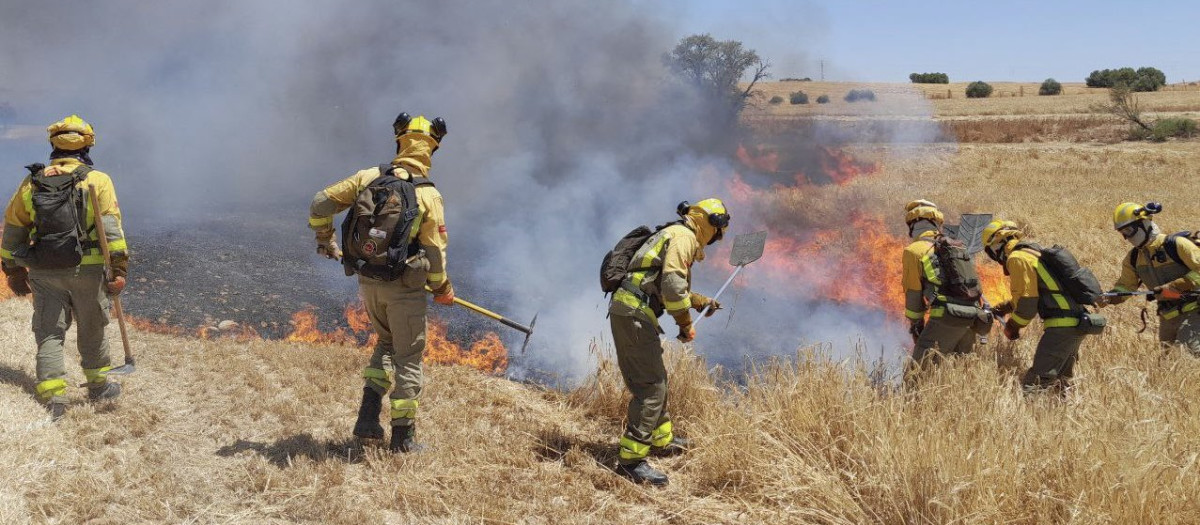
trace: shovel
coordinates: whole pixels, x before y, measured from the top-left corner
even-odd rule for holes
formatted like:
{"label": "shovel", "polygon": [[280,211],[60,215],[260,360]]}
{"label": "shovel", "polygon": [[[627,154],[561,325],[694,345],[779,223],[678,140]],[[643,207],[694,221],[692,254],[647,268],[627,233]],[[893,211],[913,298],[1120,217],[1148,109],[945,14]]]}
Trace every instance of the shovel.
{"label": "shovel", "polygon": [[[753,233],[742,234],[735,237],[729,260],[730,265],[735,266],[735,270],[711,299],[716,300],[727,288],[745,266],[759,259],[763,254],[768,231],[761,231]],[[698,319],[694,320],[693,327],[713,313],[711,304],[709,305]]]}
{"label": "shovel", "polygon": [[[537,318],[537,313],[528,326],[523,325],[482,307],[457,297],[454,298],[454,303],[475,312],[495,320],[509,327],[526,334],[523,344],[521,348],[521,353],[524,354],[527,348],[529,340],[532,335]],[[433,293],[432,289],[426,285],[425,290],[430,293]]]}
{"label": "shovel", "polygon": [[[125,364],[111,369],[106,374],[113,375],[127,375],[136,371],[134,359],[128,337],[120,296],[112,296],[113,310],[117,318],[124,350]],[[98,198],[94,186],[88,185],[89,195],[92,209],[95,214],[94,223],[96,227],[101,250],[105,263],[105,275],[107,276],[111,270],[111,258],[104,224],[99,212]]]}

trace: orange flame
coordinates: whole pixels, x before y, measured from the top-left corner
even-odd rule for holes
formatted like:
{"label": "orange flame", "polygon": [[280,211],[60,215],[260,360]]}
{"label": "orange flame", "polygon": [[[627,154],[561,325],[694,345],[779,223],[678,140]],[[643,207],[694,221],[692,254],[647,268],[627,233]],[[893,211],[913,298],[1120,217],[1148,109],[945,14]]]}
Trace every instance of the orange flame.
{"label": "orange flame", "polygon": [[[504,372],[508,365],[508,352],[496,333],[488,332],[465,348],[447,337],[448,327],[444,321],[433,319],[428,323],[424,361],[428,363],[466,365],[487,373],[498,374]],[[369,316],[363,304],[348,304],[343,312],[350,329],[339,328],[331,332],[323,332],[318,327],[318,317],[312,308],[294,314],[292,320],[293,330],[285,337],[285,341],[315,344],[328,344],[371,348],[376,344],[377,336],[373,331]],[[360,345],[359,341],[366,339],[364,344]]]}
{"label": "orange flame", "polygon": [[[882,216],[859,209],[851,212],[848,223],[836,228],[827,227],[823,221],[805,216],[824,190],[801,172],[795,175],[795,185],[787,186],[777,183],[768,189],[755,188],[746,182],[739,173],[735,173],[727,182],[730,197],[744,208],[756,210],[769,226],[770,233],[764,255],[758,263],[774,287],[798,296],[814,296],[830,301],[883,311],[892,319],[898,321],[903,318],[902,252],[911,241],[905,236],[893,234]],[[849,154],[832,148],[820,148],[817,159],[823,176],[836,185],[843,185],[860,176],[878,172],[878,166],[874,163],[858,161]],[[983,260],[977,266],[985,296],[995,305],[1007,298],[1007,283],[999,266]],[[761,148],[738,147],[738,161],[752,169],[771,172],[778,167],[778,156]],[[816,224],[809,229],[804,224]]]}

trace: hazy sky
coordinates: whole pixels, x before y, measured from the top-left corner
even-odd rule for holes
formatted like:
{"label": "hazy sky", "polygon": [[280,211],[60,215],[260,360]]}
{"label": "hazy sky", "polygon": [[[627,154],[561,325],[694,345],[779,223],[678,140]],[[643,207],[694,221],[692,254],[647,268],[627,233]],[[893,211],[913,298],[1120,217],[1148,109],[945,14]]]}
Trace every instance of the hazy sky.
{"label": "hazy sky", "polygon": [[[1049,77],[1068,82],[1080,82],[1093,69],[1149,65],[1165,71],[1169,82],[1200,80],[1200,45],[1195,22],[1200,19],[1200,2],[1189,0],[1119,2],[1108,0],[1016,0],[993,2],[913,0],[907,1],[861,0],[829,1],[752,0],[673,0],[667,3],[676,14],[681,34],[708,32],[721,39],[739,39],[773,63],[775,77],[819,77],[819,60],[824,59],[827,80],[906,81],[908,73],[931,71],[948,73],[952,81],[987,80],[1039,81]],[[646,0],[660,8],[663,3]]]}

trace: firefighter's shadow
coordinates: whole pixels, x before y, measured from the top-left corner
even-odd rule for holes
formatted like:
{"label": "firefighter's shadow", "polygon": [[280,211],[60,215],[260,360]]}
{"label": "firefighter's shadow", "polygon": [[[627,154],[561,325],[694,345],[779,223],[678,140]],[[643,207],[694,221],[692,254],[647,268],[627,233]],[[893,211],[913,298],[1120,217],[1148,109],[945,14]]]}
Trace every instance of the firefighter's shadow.
{"label": "firefighter's shadow", "polygon": [[535,443],[534,453],[540,461],[572,463],[572,456],[579,457],[571,453],[577,450],[582,456],[589,457],[597,463],[611,470],[615,467],[618,457],[618,451],[615,444],[607,441],[603,442],[588,441],[567,435],[556,429],[548,429],[540,432]]}
{"label": "firefighter's shadow", "polygon": [[230,445],[224,446],[217,451],[217,455],[223,457],[234,457],[246,451],[255,452],[280,468],[289,468],[297,458],[305,457],[315,462],[338,461],[348,463],[361,463],[364,459],[364,448],[361,442],[355,438],[335,440],[318,440],[308,433],[304,433],[276,440],[273,444],[240,439]]}
{"label": "firefighter's shadow", "polygon": [[20,388],[30,395],[36,397],[36,379],[23,370],[17,369],[0,363],[0,383],[12,385]]}

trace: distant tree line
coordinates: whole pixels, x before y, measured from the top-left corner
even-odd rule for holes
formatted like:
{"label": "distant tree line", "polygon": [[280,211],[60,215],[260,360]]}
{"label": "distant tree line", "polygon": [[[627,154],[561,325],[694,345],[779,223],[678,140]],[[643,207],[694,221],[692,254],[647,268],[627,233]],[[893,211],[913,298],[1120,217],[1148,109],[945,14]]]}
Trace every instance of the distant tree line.
{"label": "distant tree line", "polygon": [[945,73],[931,72],[933,73],[910,73],[909,78],[912,83],[944,84],[949,84],[949,76]]}
{"label": "distant tree line", "polygon": [[1162,71],[1152,67],[1143,67],[1136,69],[1129,67],[1114,69],[1095,70],[1085,79],[1087,87],[1110,88],[1121,86],[1128,86],[1133,92],[1149,92],[1156,91],[1166,84],[1166,76]]}

